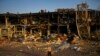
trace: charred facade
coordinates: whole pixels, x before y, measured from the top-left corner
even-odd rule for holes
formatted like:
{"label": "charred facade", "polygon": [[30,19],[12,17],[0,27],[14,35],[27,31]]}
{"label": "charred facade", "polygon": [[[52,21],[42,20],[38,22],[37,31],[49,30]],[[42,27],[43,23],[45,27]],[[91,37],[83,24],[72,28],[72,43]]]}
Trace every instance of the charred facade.
{"label": "charred facade", "polygon": [[[26,37],[32,34],[39,34],[39,36],[43,36],[43,35],[47,36],[53,33],[60,34],[69,34],[67,33],[72,32],[78,34],[77,30],[76,21],[76,10],[74,9],[58,9],[57,11],[53,12],[46,12],[45,10],[41,10],[41,12],[35,13],[18,14],[8,13],[4,14],[0,14],[0,37],[8,37],[6,38],[12,37],[16,35]],[[91,28],[92,33],[93,32],[100,28],[100,11],[99,11],[88,9],[88,11],[87,11],[89,15],[90,18],[91,16],[91,22],[89,23]],[[79,12],[81,12],[80,10]]]}

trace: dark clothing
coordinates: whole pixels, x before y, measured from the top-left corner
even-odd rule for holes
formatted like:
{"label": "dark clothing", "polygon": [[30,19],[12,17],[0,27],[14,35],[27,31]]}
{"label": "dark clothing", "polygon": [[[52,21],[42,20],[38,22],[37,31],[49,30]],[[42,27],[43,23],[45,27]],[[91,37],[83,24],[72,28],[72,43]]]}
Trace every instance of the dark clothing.
{"label": "dark clothing", "polygon": [[48,51],[47,56],[52,56],[50,51]]}
{"label": "dark clothing", "polygon": [[73,33],[71,36],[71,33],[68,37],[67,43],[71,43],[74,38],[74,37]]}

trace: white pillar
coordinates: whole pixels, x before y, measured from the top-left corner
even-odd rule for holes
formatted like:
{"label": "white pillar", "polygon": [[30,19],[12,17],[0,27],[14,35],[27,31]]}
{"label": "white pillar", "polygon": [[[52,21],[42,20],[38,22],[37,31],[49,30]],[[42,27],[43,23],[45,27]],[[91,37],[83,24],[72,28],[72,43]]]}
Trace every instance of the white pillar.
{"label": "white pillar", "polygon": [[5,16],[5,25],[7,29],[8,27],[8,18],[9,17]]}

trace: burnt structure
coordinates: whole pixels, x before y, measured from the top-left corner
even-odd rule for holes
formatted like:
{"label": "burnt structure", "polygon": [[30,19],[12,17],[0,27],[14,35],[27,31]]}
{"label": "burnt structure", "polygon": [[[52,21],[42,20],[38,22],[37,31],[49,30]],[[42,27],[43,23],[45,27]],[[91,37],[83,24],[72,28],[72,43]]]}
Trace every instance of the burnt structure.
{"label": "burnt structure", "polygon": [[[52,33],[63,34],[67,34],[73,32],[78,34],[78,31],[76,23],[76,17],[77,17],[81,16],[78,14],[78,16],[75,15],[77,15],[76,12],[78,13],[85,13],[79,10],[79,11],[74,10],[76,9],[57,9],[57,11],[53,12],[46,12],[46,10],[41,10],[41,11],[37,13],[33,13],[19,14],[8,13],[4,14],[0,14],[0,37],[6,37],[8,38],[14,36],[16,34],[20,36],[21,35],[25,37],[26,37],[30,34],[33,34],[38,33],[40,36],[45,35],[50,35]],[[91,19],[90,26],[91,30],[90,28],[91,31],[95,31],[96,28],[94,27],[98,27],[99,30],[100,26],[100,11],[93,10],[89,9],[88,8],[86,13],[90,14],[88,15]]]}

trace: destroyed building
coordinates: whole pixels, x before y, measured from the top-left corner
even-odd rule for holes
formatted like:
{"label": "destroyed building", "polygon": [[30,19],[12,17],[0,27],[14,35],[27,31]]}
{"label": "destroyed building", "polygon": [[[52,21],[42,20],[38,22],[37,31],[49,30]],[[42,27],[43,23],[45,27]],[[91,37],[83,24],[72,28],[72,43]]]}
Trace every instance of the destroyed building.
{"label": "destroyed building", "polygon": [[[45,10],[41,10],[40,12],[34,13],[28,13],[18,14],[10,13],[8,12],[4,14],[0,14],[0,37],[8,37],[6,38],[12,37],[16,34],[20,36],[21,35],[25,37],[29,35],[37,33],[41,35],[39,36],[46,35],[46,36],[52,34],[52,33],[61,34],[69,34],[67,33],[72,32],[78,34],[77,30],[76,21],[76,12],[78,12],[74,9],[57,9],[56,11],[52,12],[48,12]],[[95,30],[100,28],[100,11],[89,9],[87,11],[89,15],[87,15],[91,18],[91,22],[89,23],[90,25],[91,31],[95,31]],[[85,12],[79,11],[77,11],[82,13],[80,15]],[[84,16],[83,14],[82,16]]]}

